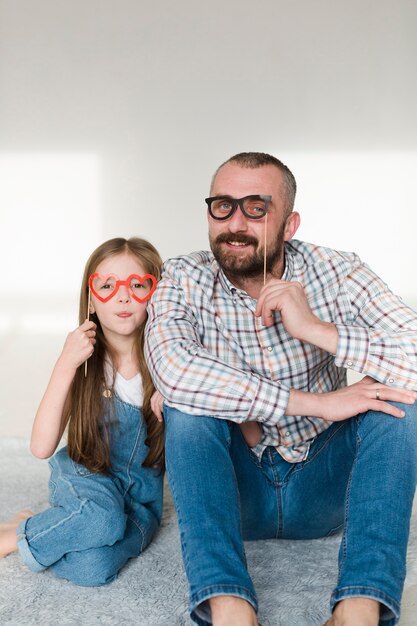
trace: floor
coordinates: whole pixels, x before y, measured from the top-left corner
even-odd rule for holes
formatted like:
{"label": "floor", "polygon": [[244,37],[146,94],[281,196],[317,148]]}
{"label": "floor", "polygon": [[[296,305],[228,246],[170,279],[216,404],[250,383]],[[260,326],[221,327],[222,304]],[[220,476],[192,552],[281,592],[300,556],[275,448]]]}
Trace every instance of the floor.
{"label": "floor", "polygon": [[[29,439],[33,418],[47,383],[54,364],[62,348],[65,332],[57,325],[55,334],[24,332],[18,330],[0,333],[0,353],[2,357],[0,364],[0,378],[3,384],[2,402],[0,408],[0,437],[15,437]],[[416,562],[414,579],[416,584],[406,590],[403,600],[402,616],[400,626],[417,626],[417,563]],[[414,515],[417,515],[416,505]]]}

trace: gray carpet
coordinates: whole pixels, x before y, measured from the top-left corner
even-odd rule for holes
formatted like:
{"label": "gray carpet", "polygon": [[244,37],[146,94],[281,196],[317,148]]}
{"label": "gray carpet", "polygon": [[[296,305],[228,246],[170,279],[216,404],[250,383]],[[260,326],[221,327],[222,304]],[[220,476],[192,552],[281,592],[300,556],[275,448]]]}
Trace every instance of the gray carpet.
{"label": "gray carpet", "polygon": [[[35,575],[22,566],[16,553],[0,561],[0,626],[22,626],[39,625],[48,626],[81,624],[87,626],[95,624],[152,626],[191,626],[187,610],[187,587],[181,561],[176,517],[168,491],[166,491],[166,503],[162,527],[153,543],[140,557],[129,562],[116,581],[107,586],[98,588],[81,588],[56,578],[47,571]],[[258,593],[260,609],[259,617],[264,626],[313,626],[322,624],[328,614],[328,599],[337,577],[336,562],[340,536],[312,541],[267,541],[246,543],[248,563]],[[30,508],[37,512],[47,506],[48,463],[33,458],[22,440],[2,439],[0,443],[0,485],[1,521],[7,520],[19,509]],[[414,516],[409,558],[410,562],[407,584],[417,581],[417,520]]]}

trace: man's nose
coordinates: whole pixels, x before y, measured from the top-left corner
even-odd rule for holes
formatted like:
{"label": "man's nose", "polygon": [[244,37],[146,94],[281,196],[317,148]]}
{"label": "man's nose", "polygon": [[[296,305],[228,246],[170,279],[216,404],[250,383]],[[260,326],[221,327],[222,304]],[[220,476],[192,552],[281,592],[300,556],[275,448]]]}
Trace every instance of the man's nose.
{"label": "man's nose", "polygon": [[229,230],[232,232],[239,232],[247,230],[248,225],[247,223],[247,219],[243,213],[240,207],[237,208],[231,217],[229,218],[228,223]]}

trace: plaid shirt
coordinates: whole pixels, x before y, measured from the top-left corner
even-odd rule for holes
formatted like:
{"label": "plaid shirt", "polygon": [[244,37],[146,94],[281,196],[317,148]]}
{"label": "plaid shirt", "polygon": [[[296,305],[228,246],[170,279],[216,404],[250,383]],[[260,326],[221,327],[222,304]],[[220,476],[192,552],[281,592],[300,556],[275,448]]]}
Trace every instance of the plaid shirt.
{"label": "plaid shirt", "polygon": [[168,260],[164,265],[163,276],[149,305],[145,347],[148,366],[156,386],[169,405],[195,415],[211,415],[239,423],[253,419],[263,425],[263,438],[254,451],[260,456],[267,445],[273,445],[287,462],[306,460],[311,442],[331,424],[320,418],[308,416],[289,416],[285,414],[291,388],[312,392],[328,392],[346,385],[346,367],[368,375],[387,385],[417,389],[417,314],[392,293],[381,279],[353,253],[340,252],[293,240],[285,244],[285,269],[282,280],[300,282],[304,287],[311,309],[320,320],[335,323],[339,336],[336,356],[287,334],[278,313],[273,326],[265,328],[255,315],[256,301],[230,283],[210,252],[199,252]]}

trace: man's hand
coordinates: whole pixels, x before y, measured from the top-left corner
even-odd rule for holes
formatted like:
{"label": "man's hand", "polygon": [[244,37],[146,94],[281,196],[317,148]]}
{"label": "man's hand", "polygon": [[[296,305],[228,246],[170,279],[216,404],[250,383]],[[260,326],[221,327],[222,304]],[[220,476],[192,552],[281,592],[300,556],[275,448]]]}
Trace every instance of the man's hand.
{"label": "man's hand", "polygon": [[337,349],[338,335],[336,328],[333,324],[321,321],[311,310],[304,289],[300,283],[284,281],[277,279],[271,279],[262,287],[257,304],[255,315],[262,318],[262,323],[266,326],[272,326],[274,322],[274,312],[279,312],[284,326],[288,333],[295,338],[312,344],[335,355]]}
{"label": "man's hand", "polygon": [[159,422],[163,422],[163,405],[164,399],[160,393],[156,390],[153,394],[150,401],[151,407],[154,414],[156,418]]}
{"label": "man's hand", "polygon": [[333,392],[321,393],[308,393],[293,389],[290,392],[290,398],[287,409],[287,415],[307,415],[320,417],[328,421],[342,421],[369,410],[379,411],[398,418],[404,417],[404,411],[388,402],[396,402],[408,404],[413,404],[417,398],[417,392],[409,390],[390,387],[365,376],[361,381]]}

